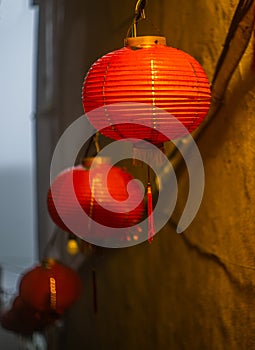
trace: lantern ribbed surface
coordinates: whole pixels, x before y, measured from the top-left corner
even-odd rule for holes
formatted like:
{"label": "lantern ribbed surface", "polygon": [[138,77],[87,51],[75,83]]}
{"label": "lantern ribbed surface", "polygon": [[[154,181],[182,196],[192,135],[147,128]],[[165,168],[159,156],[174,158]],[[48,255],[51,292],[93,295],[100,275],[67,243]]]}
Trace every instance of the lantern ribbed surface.
{"label": "lantern ribbed surface", "polygon": [[[200,125],[209,110],[210,102],[210,86],[206,75],[200,64],[188,54],[178,49],[159,44],[140,47],[125,47],[107,54],[94,63],[86,76],[83,87],[82,96],[84,110],[89,120],[96,129],[101,131],[104,135],[116,140],[130,137],[150,140],[154,144],[167,141],[166,133],[172,139],[182,136],[177,124],[173,118],[169,118],[169,113],[176,118],[191,132]],[[146,104],[157,108],[149,113]],[[133,127],[129,125],[137,122],[146,124]],[[126,103],[134,104],[127,108]],[[116,107],[108,107],[116,103]],[[94,111],[103,106],[98,111]]]}
{"label": "lantern ribbed surface", "polygon": [[[78,235],[79,232],[74,232],[64,223],[67,217],[73,224],[77,231],[84,232],[84,221],[86,225],[88,236],[90,232],[91,219],[105,226],[118,228],[129,227],[140,221],[143,215],[144,207],[143,201],[135,208],[131,201],[126,208],[126,212],[115,212],[118,205],[115,201],[111,201],[111,197],[120,203],[128,198],[127,186],[133,178],[129,173],[117,167],[112,166],[109,171],[107,179],[107,189],[104,185],[102,180],[104,175],[109,168],[106,164],[98,164],[96,168],[91,169],[78,166],[68,169],[58,175],[53,182],[49,191],[47,200],[50,216],[57,225],[64,230]],[[132,182],[129,191],[135,195],[142,192],[141,188],[136,182]],[[80,225],[81,218],[74,201],[77,201],[88,217],[84,215],[82,218],[84,220]],[[101,232],[92,230],[91,235],[97,237],[104,234],[103,228]],[[74,198],[70,184],[73,185],[74,192],[76,197]],[[104,203],[109,210],[105,209],[100,203]],[[95,198],[99,198],[100,202],[97,202]],[[93,185],[90,184],[90,176]],[[52,195],[54,195],[54,202]]]}

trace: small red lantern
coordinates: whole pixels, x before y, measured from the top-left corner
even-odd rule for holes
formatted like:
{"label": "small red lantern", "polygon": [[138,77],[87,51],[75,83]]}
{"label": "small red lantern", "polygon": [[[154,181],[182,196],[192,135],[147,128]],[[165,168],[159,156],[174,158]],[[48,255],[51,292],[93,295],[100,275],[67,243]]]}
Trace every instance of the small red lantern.
{"label": "small red lantern", "polygon": [[38,310],[26,303],[25,302],[19,294],[14,300],[13,304],[12,305],[12,309],[18,317],[20,319],[25,321],[26,319],[30,319],[34,324],[34,329],[36,330],[40,330],[44,328],[55,321],[59,318],[59,316],[54,310],[50,310],[50,312],[43,312]]}
{"label": "small red lantern", "polygon": [[[172,47],[166,46],[166,39],[162,37],[147,36],[141,37],[127,38],[125,47],[107,54],[94,63],[86,76],[83,87],[82,98],[84,110],[89,120],[96,129],[106,136],[116,140],[127,138],[134,138],[147,140],[155,145],[184,136],[185,133],[191,132],[199,126],[205,117],[209,109],[211,96],[209,82],[203,69],[197,61],[187,53]],[[180,122],[187,130],[180,128]]]}
{"label": "small red lantern", "polygon": [[52,313],[60,315],[77,300],[81,293],[82,286],[80,278],[74,270],[57,262],[53,259],[46,259],[42,264],[37,266],[25,274],[21,280],[20,285],[20,295],[26,304],[27,304],[41,312]]}
{"label": "small red lantern", "polygon": [[37,330],[37,326],[35,326],[35,319],[31,320],[31,318],[22,319],[18,317],[13,309],[10,309],[3,314],[1,318],[1,326],[5,329],[25,336],[29,336],[32,335],[35,330]]}
{"label": "small red lantern", "polygon": [[[109,232],[104,227],[117,228],[127,228],[134,225],[140,221],[143,215],[144,209],[143,193],[142,189],[139,185],[129,173],[116,166],[110,166],[106,163],[104,158],[97,157],[95,160],[97,167],[89,168],[93,159],[87,159],[84,164],[85,168],[81,166],[74,167],[63,172],[54,180],[49,191],[47,200],[49,213],[54,222],[61,228],[66,231],[72,232],[72,228],[74,227],[73,233],[78,235],[86,240],[86,237],[107,238],[103,236]],[[102,229],[93,230],[93,221],[103,225]],[[82,214],[87,213],[81,217],[81,212],[77,208],[76,200],[82,209]],[[125,207],[122,212],[118,210],[123,202]],[[107,182],[106,186],[103,180],[108,171]],[[115,234],[118,234],[118,230],[114,230]],[[68,228],[68,223],[73,227]],[[126,199],[130,199],[128,203]]]}
{"label": "small red lantern", "polygon": [[24,300],[19,296],[17,296],[14,301],[10,310],[6,311],[1,318],[1,323],[2,327],[13,332],[25,335],[30,335],[36,331],[41,331],[56,320],[56,317],[51,314],[43,313],[33,308],[24,302]]}

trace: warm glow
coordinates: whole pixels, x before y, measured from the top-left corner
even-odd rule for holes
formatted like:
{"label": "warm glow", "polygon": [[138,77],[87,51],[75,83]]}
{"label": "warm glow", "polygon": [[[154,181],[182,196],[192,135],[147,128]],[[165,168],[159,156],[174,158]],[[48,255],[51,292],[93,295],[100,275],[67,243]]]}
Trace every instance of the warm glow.
{"label": "warm glow", "polygon": [[78,243],[76,239],[69,239],[67,245],[67,252],[71,255],[77,255],[79,251]]}

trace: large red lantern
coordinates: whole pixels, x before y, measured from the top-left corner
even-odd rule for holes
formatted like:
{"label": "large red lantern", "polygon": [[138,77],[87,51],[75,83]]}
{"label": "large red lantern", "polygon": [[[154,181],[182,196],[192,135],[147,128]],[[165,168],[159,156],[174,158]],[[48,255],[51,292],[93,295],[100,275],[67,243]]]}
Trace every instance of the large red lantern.
{"label": "large red lantern", "polygon": [[26,304],[27,304],[39,311],[61,315],[69,307],[74,303],[81,294],[82,286],[80,278],[74,270],[57,262],[53,259],[45,259],[45,261],[28,272],[23,276],[20,282],[20,295]]}
{"label": "large red lantern", "polygon": [[[47,199],[49,213],[54,222],[65,231],[72,232],[86,240],[86,237],[103,238],[108,231],[104,227],[117,228],[127,228],[136,224],[141,220],[144,210],[143,191],[137,182],[131,181],[133,178],[127,171],[115,166],[109,166],[104,158],[96,157],[97,166],[92,168],[89,167],[93,158],[86,160],[84,166],[77,166],[66,170],[57,176],[50,188]],[[93,222],[103,225],[101,229],[94,230]],[[118,212],[118,208],[125,200],[125,210]],[[106,187],[103,180],[107,171],[108,173]],[[118,230],[114,230],[115,234],[118,234]],[[138,198],[142,199],[136,204]],[[80,207],[77,208],[77,200]],[[78,211],[81,207],[83,212]],[[81,218],[81,213],[85,214]],[[130,201],[126,202],[129,197]]]}
{"label": "large red lantern", "polygon": [[[166,45],[166,39],[162,37],[147,36],[130,38],[126,39],[126,46],[120,49],[107,54],[94,63],[90,69],[84,81],[82,96],[84,110],[93,126],[106,136],[116,140],[127,138],[134,138],[143,139],[157,145],[166,141],[182,137],[186,133],[191,132],[199,126],[208,112],[210,104],[210,86],[206,75],[200,64],[188,54],[178,49]],[[187,130],[180,128],[180,122]]]}

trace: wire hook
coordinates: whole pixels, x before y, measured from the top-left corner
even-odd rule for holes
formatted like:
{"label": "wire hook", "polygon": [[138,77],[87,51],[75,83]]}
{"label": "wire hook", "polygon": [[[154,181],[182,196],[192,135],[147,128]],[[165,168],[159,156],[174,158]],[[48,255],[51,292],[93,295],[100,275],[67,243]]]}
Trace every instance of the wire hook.
{"label": "wire hook", "polygon": [[137,21],[141,19],[145,19],[146,18],[145,13],[146,0],[138,0],[135,7],[135,21]]}
{"label": "wire hook", "polygon": [[145,19],[146,17],[145,12],[146,0],[138,0],[135,7],[135,14],[131,25],[128,31],[127,36],[127,37],[131,34],[132,37],[136,37],[137,35],[137,24],[141,19]]}

